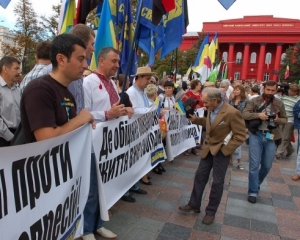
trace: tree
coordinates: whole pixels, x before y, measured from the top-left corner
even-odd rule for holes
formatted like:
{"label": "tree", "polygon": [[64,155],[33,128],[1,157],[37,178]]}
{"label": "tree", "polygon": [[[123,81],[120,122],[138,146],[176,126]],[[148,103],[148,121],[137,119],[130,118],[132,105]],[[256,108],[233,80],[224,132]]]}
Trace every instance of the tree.
{"label": "tree", "polygon": [[56,5],[52,5],[52,10],[55,13],[48,17],[45,16],[41,16],[42,22],[41,21],[41,26],[48,31],[48,40],[52,40],[56,35],[58,30],[58,20],[60,15],[61,3],[62,5],[62,0],[59,1],[61,2]]}
{"label": "tree", "polygon": [[24,74],[28,71],[30,66],[34,63],[34,56],[36,44],[40,41],[44,40],[46,36],[43,28],[39,24],[38,20],[37,15],[33,9],[32,3],[28,0],[20,0],[14,8],[14,12],[17,18],[15,26],[14,35],[15,33],[14,41],[15,45],[5,44],[3,50],[4,54],[7,55],[13,56],[19,59],[22,63],[22,73]]}
{"label": "tree", "polygon": [[[296,83],[298,84],[299,79],[300,81],[300,42],[298,42],[294,45],[289,47],[286,51],[286,55],[282,62],[282,63],[281,67],[279,71],[279,75],[282,83],[284,81],[291,83]],[[289,69],[290,73],[288,79],[284,80],[284,77],[286,69],[287,64],[289,64]]]}

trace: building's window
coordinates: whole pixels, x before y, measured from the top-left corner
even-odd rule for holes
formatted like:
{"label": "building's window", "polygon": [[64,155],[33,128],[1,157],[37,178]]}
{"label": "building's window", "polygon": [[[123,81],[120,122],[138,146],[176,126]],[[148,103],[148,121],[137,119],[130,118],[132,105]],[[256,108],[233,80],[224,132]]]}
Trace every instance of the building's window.
{"label": "building's window", "polygon": [[257,54],[254,52],[252,52],[250,58],[250,63],[256,63]]}
{"label": "building's window", "polygon": [[286,53],[282,53],[281,58],[281,64],[285,63],[284,62],[285,57],[286,59]]}
{"label": "building's window", "polygon": [[240,80],[240,72],[235,72],[234,75],[234,80]]}
{"label": "building's window", "polygon": [[269,51],[267,54],[266,52],[265,63],[266,64],[268,64],[266,65],[271,64],[272,60],[272,55]]}
{"label": "building's window", "polygon": [[239,51],[236,55],[236,63],[238,64],[242,63],[242,53],[240,52]]}
{"label": "building's window", "polygon": [[227,62],[228,57],[228,53],[227,52],[223,52],[222,56],[222,60],[225,62]]}
{"label": "building's window", "polygon": [[264,79],[262,80],[266,81],[269,81],[270,75],[270,73],[264,73]]}

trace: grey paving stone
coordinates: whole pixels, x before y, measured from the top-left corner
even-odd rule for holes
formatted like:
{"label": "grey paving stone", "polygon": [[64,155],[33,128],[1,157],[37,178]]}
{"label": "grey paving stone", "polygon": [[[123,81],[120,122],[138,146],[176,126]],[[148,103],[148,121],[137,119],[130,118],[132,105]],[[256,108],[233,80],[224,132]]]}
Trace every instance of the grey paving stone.
{"label": "grey paving stone", "polygon": [[272,206],[267,205],[263,204],[261,204],[257,202],[256,204],[251,204],[250,202],[251,209],[263,212],[270,213],[275,213],[274,207]]}
{"label": "grey paving stone", "polygon": [[257,200],[257,204],[258,203],[266,205],[273,206],[273,202],[271,198],[262,197],[258,196]]}
{"label": "grey paving stone", "polygon": [[287,238],[281,238],[281,240],[295,240],[297,239]]}
{"label": "grey paving stone", "polygon": [[161,234],[155,239],[158,240],[178,240],[180,239],[176,238],[171,237]]}
{"label": "grey paving stone", "polygon": [[226,190],[230,189],[229,188],[229,185],[225,185],[225,183],[223,189]]}
{"label": "grey paving stone", "polygon": [[180,167],[180,171],[183,172],[192,173],[196,174],[195,173],[197,169],[198,168],[190,168],[184,167]]}
{"label": "grey paving stone", "polygon": [[259,210],[253,209],[252,208],[249,212],[249,216],[251,219],[255,219],[256,220],[268,222],[272,223],[277,224],[277,219],[275,213],[264,212]]}
{"label": "grey paving stone", "polygon": [[[177,225],[170,223],[166,223],[161,232],[160,235],[164,235],[175,239],[187,239],[190,237],[191,231],[193,229],[191,229]],[[163,239],[167,239],[165,238],[160,238]]]}
{"label": "grey paving stone", "polygon": [[228,196],[227,202],[227,206],[229,205],[237,207],[246,208],[251,208],[251,203],[249,203],[246,199],[244,200],[236,199],[229,197]]}
{"label": "grey paving stone", "polygon": [[285,183],[284,179],[282,178],[267,177],[267,180],[271,182],[281,183]]}
{"label": "grey paving stone", "polygon": [[270,191],[268,187],[269,186],[264,186],[263,183],[260,187],[260,191],[266,192],[270,192]]}
{"label": "grey paving stone", "polygon": [[155,233],[145,229],[142,229],[134,227],[130,229],[122,239],[127,240],[155,240],[157,239],[158,233]]}
{"label": "grey paving stone", "polygon": [[273,199],[273,206],[276,207],[287,209],[291,210],[295,210],[296,211],[297,209],[294,203],[292,202],[286,201],[275,199]]}
{"label": "grey paving stone", "polygon": [[125,235],[135,223],[139,220],[139,216],[125,212],[121,211],[115,212],[113,218],[109,219],[111,220],[107,222],[105,222],[104,227],[110,230],[116,234],[120,237]]}
{"label": "grey paving stone", "polygon": [[163,174],[173,175],[177,175],[179,171],[177,170],[164,168],[166,169],[166,173]]}
{"label": "grey paving stone", "polygon": [[225,213],[228,214],[241,217],[250,218],[250,213],[249,215],[250,209],[246,207],[240,207],[228,205],[226,207]]}
{"label": "grey paving stone", "polygon": [[231,181],[235,181],[244,182],[248,183],[248,178],[247,177],[243,177],[231,176]]}
{"label": "grey paving stone", "polygon": [[195,175],[196,174],[192,173],[183,172],[180,171],[176,174],[181,177],[190,179],[194,179]]}
{"label": "grey paving stone", "polygon": [[178,205],[187,205],[190,199],[190,196],[186,196],[182,195],[181,198],[180,198],[178,203],[180,204]]}
{"label": "grey paving stone", "polygon": [[132,196],[136,199],[136,203],[143,205],[150,206],[155,200],[155,198],[149,198],[148,196],[140,194],[135,194]]}
{"label": "grey paving stone", "polygon": [[290,176],[294,175],[295,171],[294,169],[286,168],[280,168],[283,175],[287,175]]}
{"label": "grey paving stone", "polygon": [[237,227],[245,229],[250,229],[250,219],[243,217],[231,215],[229,214],[225,214],[223,224],[226,225]]}
{"label": "grey paving stone", "polygon": [[276,224],[272,223],[265,222],[253,219],[251,219],[251,230],[261,232],[275,235],[279,235],[279,233],[278,228]]}
{"label": "grey paving stone", "polygon": [[271,193],[272,199],[275,199],[285,201],[293,202],[293,198],[290,196],[283,195],[274,193]]}
{"label": "grey paving stone", "polygon": [[176,205],[175,203],[162,200],[155,200],[153,204],[151,205],[155,208],[164,210],[172,212],[174,209]]}
{"label": "grey paving stone", "polygon": [[231,180],[229,185],[240,187],[244,188],[248,188],[248,182],[233,181]]}
{"label": "grey paving stone", "polygon": [[221,240],[236,240],[236,239],[222,236],[220,239]]}
{"label": "grey paving stone", "polygon": [[300,186],[290,185],[288,185],[290,191],[292,196],[300,197]]}
{"label": "grey paving stone", "polygon": [[168,185],[170,181],[165,179],[162,179],[158,177],[153,177],[155,178],[151,178],[151,182],[156,185],[162,185],[167,186]]}
{"label": "grey paving stone", "polygon": [[165,223],[160,221],[144,217],[141,217],[137,222],[135,225],[135,227],[139,228],[146,229],[152,232],[160,232],[164,226],[165,224]]}
{"label": "grey paving stone", "polygon": [[173,181],[169,181],[169,183],[167,185],[169,186],[178,188],[183,189],[187,189],[187,185],[188,184],[179,182]]}
{"label": "grey paving stone", "polygon": [[228,194],[228,198],[237,199],[243,200],[247,200],[247,196],[248,198],[247,194],[235,192],[229,191]]}
{"label": "grey paving stone", "polygon": [[222,225],[218,223],[214,223],[210,225],[208,225],[202,224],[202,220],[198,219],[197,219],[195,223],[194,228],[195,229],[202,231],[216,234],[220,235],[221,234],[222,226]]}

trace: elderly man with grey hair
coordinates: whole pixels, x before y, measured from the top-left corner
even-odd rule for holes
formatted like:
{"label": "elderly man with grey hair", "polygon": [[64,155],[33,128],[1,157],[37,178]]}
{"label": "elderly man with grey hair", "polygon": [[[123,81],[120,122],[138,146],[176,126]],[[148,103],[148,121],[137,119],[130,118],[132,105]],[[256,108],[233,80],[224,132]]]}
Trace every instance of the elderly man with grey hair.
{"label": "elderly man with grey hair", "polygon": [[221,92],[222,98],[224,101],[228,103],[229,101],[229,100],[226,93],[229,88],[230,84],[230,81],[228,80],[222,80],[220,84],[220,87],[219,88]]}
{"label": "elderly man with grey hair", "polygon": [[201,154],[201,159],[195,176],[193,189],[189,203],[184,206],[180,206],[179,210],[186,212],[191,212],[200,213],[200,207],[201,205],[203,192],[208,181],[211,170],[213,168],[213,180],[210,193],[208,206],[206,208],[206,214],[202,221],[203,224],[212,224],[215,218],[215,215],[221,200],[223,192],[224,182],[226,172],[230,159],[230,155],[234,153],[235,149],[241,145],[244,141],[246,136],[245,131],[245,123],[240,112],[229,104],[223,101],[220,90],[216,88],[207,88],[203,90],[202,100],[208,111],[207,117],[197,117],[193,115],[190,115],[190,120],[195,124],[206,127],[206,139]]}

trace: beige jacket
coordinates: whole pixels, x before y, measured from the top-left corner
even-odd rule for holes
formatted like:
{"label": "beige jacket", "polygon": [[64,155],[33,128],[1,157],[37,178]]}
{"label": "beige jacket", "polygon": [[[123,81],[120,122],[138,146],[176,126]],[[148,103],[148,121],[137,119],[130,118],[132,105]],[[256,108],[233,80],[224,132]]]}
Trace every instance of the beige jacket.
{"label": "beige jacket", "polygon": [[[226,103],[224,103],[212,124],[210,124],[210,111],[208,111],[207,118],[196,118],[194,123],[206,127],[206,135],[205,144],[203,147],[201,154],[201,158],[205,158],[210,151],[212,155],[216,155],[220,149],[224,155],[227,156],[233,154],[237,147],[243,144],[246,138],[245,123],[240,112],[233,107]],[[232,137],[229,141],[227,145],[224,145],[224,140],[231,131],[232,133]]]}

